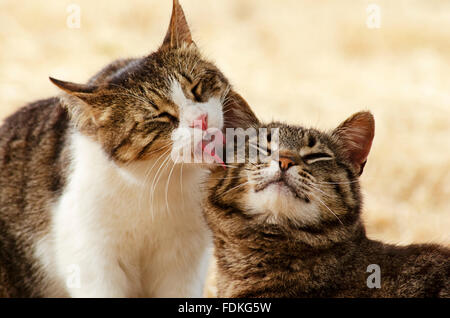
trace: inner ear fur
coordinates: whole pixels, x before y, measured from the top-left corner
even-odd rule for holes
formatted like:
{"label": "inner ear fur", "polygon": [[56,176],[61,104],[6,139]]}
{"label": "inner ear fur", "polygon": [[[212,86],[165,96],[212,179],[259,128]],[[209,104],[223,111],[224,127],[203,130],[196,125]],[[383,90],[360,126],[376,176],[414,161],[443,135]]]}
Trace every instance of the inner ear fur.
{"label": "inner ear fur", "polygon": [[260,122],[246,101],[237,93],[231,90],[227,95],[223,110],[224,116],[224,128],[242,128],[244,129],[257,126]]}

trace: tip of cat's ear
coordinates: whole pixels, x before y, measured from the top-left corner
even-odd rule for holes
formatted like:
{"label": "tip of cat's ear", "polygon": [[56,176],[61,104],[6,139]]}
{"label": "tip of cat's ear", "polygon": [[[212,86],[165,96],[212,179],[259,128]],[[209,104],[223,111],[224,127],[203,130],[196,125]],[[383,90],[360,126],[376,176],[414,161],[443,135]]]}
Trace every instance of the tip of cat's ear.
{"label": "tip of cat's ear", "polygon": [[49,75],[49,80],[56,86],[61,89],[66,85],[64,84],[68,83],[61,80],[59,80],[50,76]]}
{"label": "tip of cat's ear", "polygon": [[357,120],[365,122],[367,124],[372,127],[372,130],[374,130],[375,126],[375,120],[373,114],[369,111],[361,111],[352,115],[351,118],[355,118]]}
{"label": "tip of cat's ear", "polygon": [[90,93],[94,92],[95,88],[94,86],[84,84],[80,84],[59,80],[49,76],[49,80],[56,86],[67,93],[71,94],[82,93]]}
{"label": "tip of cat's ear", "polygon": [[172,14],[169,27],[163,42],[162,48],[179,48],[183,43],[189,45],[194,43],[192,39],[191,33],[183,10],[178,0],[173,0],[173,5]]}
{"label": "tip of cat's ear", "polygon": [[370,111],[361,111],[354,114],[345,120],[336,130],[336,132],[342,132],[343,129],[353,129],[355,133],[359,130],[359,137],[368,139],[372,140],[374,136],[375,132],[375,121],[374,117]]}

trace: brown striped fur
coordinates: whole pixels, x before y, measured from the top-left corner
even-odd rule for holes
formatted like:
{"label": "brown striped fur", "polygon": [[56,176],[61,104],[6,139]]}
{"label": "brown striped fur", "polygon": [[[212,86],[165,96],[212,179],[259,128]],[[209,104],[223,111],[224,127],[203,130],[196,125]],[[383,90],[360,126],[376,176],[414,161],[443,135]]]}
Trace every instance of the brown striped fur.
{"label": "brown striped fur", "polygon": [[[362,171],[368,155],[374,134],[374,121],[371,113],[363,112],[354,115],[332,132],[326,133],[311,129],[276,123],[261,127],[279,127],[280,157],[289,157],[294,165],[287,170],[295,171],[298,183],[291,181],[290,193],[281,195],[267,189],[266,180],[261,174],[263,168],[267,167],[270,157],[257,163],[230,164],[229,169],[214,169],[207,184],[209,192],[208,200],[205,204],[205,216],[213,233],[218,270],[217,275],[219,297],[450,297],[450,251],[444,247],[428,244],[404,246],[389,245],[367,239],[361,218],[362,200],[358,178]],[[265,196],[281,196],[280,207],[286,201],[293,200],[309,213],[286,211],[252,202],[250,193],[262,190]],[[366,281],[370,273],[366,272],[369,264],[378,264],[381,270],[381,288],[368,288]],[[312,161],[321,153],[332,154],[332,160]],[[300,155],[306,149],[312,150],[308,154]],[[284,175],[283,184],[289,183]],[[316,208],[307,210],[314,203]]]}

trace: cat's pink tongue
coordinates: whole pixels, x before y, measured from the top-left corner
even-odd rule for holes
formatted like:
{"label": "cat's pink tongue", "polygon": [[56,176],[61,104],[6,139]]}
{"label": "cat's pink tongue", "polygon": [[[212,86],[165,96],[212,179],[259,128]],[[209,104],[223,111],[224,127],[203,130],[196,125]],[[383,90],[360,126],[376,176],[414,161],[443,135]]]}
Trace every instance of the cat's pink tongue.
{"label": "cat's pink tongue", "polygon": [[208,128],[208,115],[206,114],[202,114],[204,115],[199,116],[194,122],[191,127],[193,128],[197,128],[203,130],[201,131],[206,131]]}
{"label": "cat's pink tongue", "polygon": [[[226,166],[224,162],[215,152],[214,148],[212,149],[208,149],[207,146],[209,141],[203,140],[202,139],[201,146],[202,152],[207,154],[213,158],[217,163],[221,164],[224,169],[226,169]],[[208,118],[207,113],[203,115],[199,116],[194,122],[192,126],[193,128],[197,128],[203,130],[201,131],[206,131],[208,128]],[[222,135],[222,141],[224,145],[225,143],[225,137],[226,136]]]}
{"label": "cat's pink tongue", "polygon": [[223,168],[226,169],[226,166],[224,162],[215,152],[214,148],[212,149],[211,150],[207,148],[208,142],[209,141],[202,141],[201,144],[202,151],[210,156],[215,159],[216,162],[222,165]]}

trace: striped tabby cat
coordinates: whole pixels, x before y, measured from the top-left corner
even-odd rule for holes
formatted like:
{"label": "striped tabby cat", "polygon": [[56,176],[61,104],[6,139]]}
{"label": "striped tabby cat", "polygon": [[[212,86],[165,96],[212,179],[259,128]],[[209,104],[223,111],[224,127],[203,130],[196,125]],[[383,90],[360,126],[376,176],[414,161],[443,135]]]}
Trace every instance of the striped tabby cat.
{"label": "striped tabby cat", "polygon": [[231,126],[243,126],[256,119],[245,101],[233,91],[224,75],[211,63],[203,59],[193,41],[181,6],[174,0],[171,22],[162,46],[155,52],[142,58],[119,60],[109,65],[85,84],[77,84],[50,79],[65,92],[62,97],[38,101],[23,108],[8,118],[0,129],[0,296],[21,297],[71,296],[78,297],[166,297],[201,296],[208,258],[209,234],[201,212],[202,195],[197,186],[205,173],[205,167],[200,165],[181,165],[171,160],[172,142],[179,129],[195,130],[194,121],[201,120],[202,125],[219,129]]}
{"label": "striped tabby cat", "polygon": [[[368,239],[360,216],[362,201],[358,179],[362,172],[369,153],[374,135],[374,119],[369,112],[361,112],[352,116],[333,131],[329,133],[276,123],[270,124],[268,128],[279,127],[278,160],[273,160],[274,154],[270,154],[254,163],[231,164],[227,170],[216,169],[208,180],[209,195],[205,207],[205,216],[213,233],[218,269],[218,296],[223,297],[450,297],[450,250],[436,245],[412,245],[403,247],[390,245]],[[377,269],[379,277],[369,275]]]}

